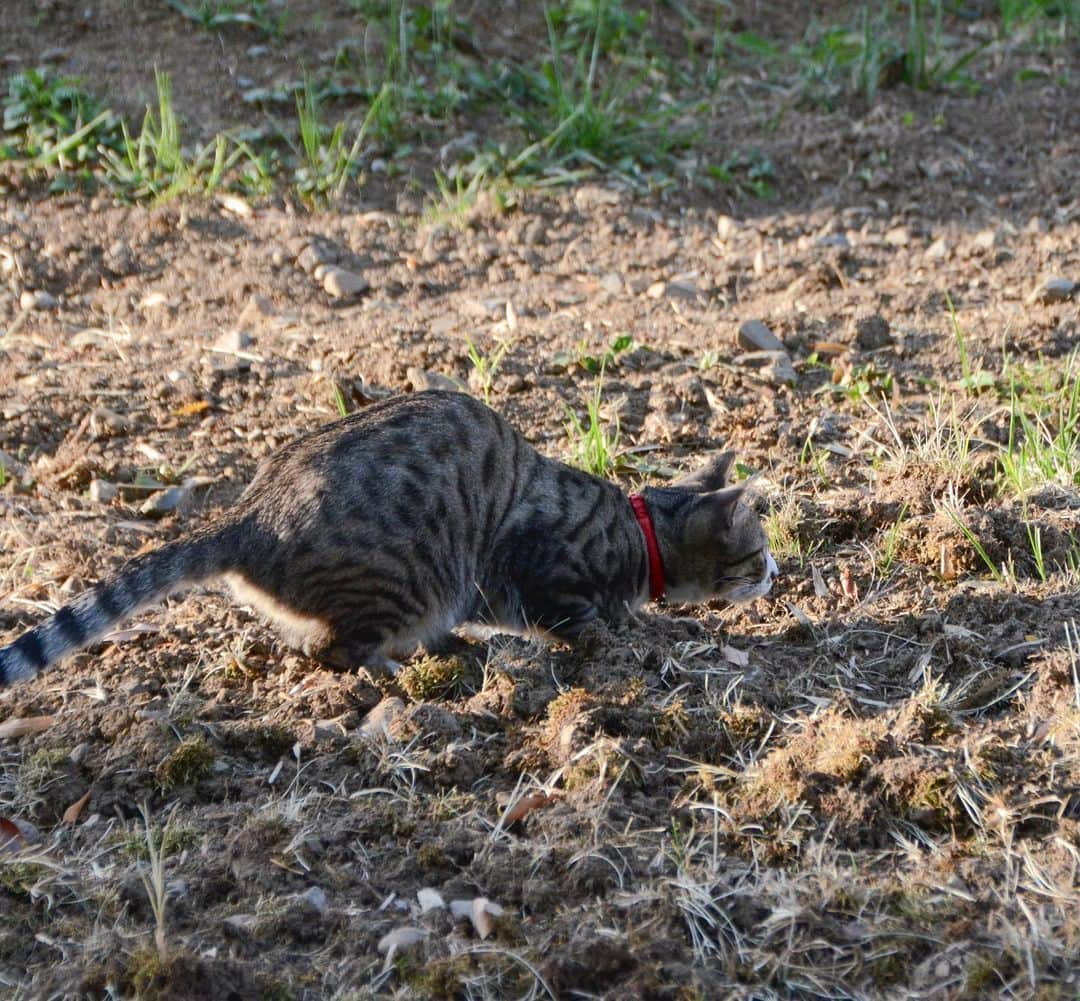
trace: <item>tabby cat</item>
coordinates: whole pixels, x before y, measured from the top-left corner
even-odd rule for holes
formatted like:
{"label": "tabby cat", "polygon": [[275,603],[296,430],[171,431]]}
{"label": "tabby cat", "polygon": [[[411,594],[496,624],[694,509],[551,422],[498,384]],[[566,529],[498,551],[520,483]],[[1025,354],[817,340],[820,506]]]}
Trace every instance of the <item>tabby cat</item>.
{"label": "tabby cat", "polygon": [[432,391],[389,399],[302,437],[269,456],[235,506],[216,522],[130,561],[120,571],[0,650],[0,685],[31,678],[44,668],[102,635],[118,620],[184,586],[222,575],[240,599],[256,607],[277,624],[289,643],[334,666],[396,668],[391,658],[437,643],[457,625],[468,622],[571,640],[596,618],[618,623],[649,598],[691,603],[715,596],[741,602],[766,594],[777,571],[758,517],[741,501],[741,488],[724,488],[733,458],[728,452],[683,480],[628,498],[613,484],[543,456],[493,411],[467,395]]}

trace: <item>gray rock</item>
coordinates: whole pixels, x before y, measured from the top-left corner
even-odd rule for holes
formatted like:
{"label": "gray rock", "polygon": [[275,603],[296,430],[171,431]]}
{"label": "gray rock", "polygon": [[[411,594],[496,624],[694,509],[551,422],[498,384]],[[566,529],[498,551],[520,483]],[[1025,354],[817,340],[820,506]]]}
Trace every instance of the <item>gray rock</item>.
{"label": "gray rock", "polygon": [[300,899],[308,903],[320,913],[326,913],[329,907],[328,897],[322,887],[313,886],[300,895]]}
{"label": "gray rock", "polygon": [[460,392],[468,392],[467,385],[452,377],[436,372],[431,372],[414,367],[409,367],[406,373],[407,379],[415,392],[420,392],[428,390],[442,390]]}
{"label": "gray rock", "polygon": [[299,267],[310,274],[320,265],[327,265],[336,264],[337,256],[327,245],[317,242],[313,242],[304,247],[297,257],[296,262]]}
{"label": "gray rock", "polygon": [[334,266],[329,266],[322,275],[322,284],[327,293],[336,298],[349,298],[361,294],[370,288],[370,283],[362,275]]}
{"label": "gray rock", "polygon": [[851,246],[850,242],[846,235],[839,233],[824,235],[815,241],[817,246],[821,248],[845,251],[850,250]]}
{"label": "gray rock", "polygon": [[761,350],[746,353],[735,358],[735,363],[752,367],[761,368],[767,380],[774,384],[780,384],[793,385],[797,383],[798,377],[790,358],[786,351],[781,350],[777,351]]}
{"label": "gray rock", "polygon": [[116,485],[107,481],[98,479],[93,479],[89,485],[88,492],[90,500],[96,503],[106,504],[111,502],[117,497],[119,490]]}
{"label": "gray rock", "polygon": [[856,319],[856,341],[859,347],[865,350],[874,350],[891,345],[893,341],[888,321],[878,313]]}
{"label": "gray rock", "polygon": [[739,328],[737,336],[738,341],[741,346],[752,352],[761,351],[784,351],[784,345],[762,321],[754,319],[744,322]]}
{"label": "gray rock", "polygon": [[1068,301],[1074,294],[1078,286],[1076,282],[1062,276],[1055,276],[1045,280],[1042,284],[1031,292],[1028,298],[1028,302],[1036,302],[1046,304]]}
{"label": "gray rock", "polygon": [[26,311],[35,310],[50,310],[55,308],[58,304],[57,298],[45,290],[26,290],[20,294],[20,308]]}
{"label": "gray rock", "polygon": [[360,727],[360,732],[367,737],[388,736],[390,728],[394,721],[405,712],[405,703],[401,698],[389,697],[381,701],[369,711]]}

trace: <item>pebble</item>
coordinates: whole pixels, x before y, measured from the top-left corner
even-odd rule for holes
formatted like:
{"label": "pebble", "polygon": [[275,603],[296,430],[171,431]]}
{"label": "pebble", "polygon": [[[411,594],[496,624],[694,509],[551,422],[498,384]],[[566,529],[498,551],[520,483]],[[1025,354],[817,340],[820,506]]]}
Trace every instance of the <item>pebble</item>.
{"label": "pebble", "polygon": [[893,341],[888,320],[879,314],[873,314],[856,319],[856,340],[859,347],[865,350],[873,350],[891,345]]}
{"label": "pebble", "polygon": [[1028,302],[1036,302],[1047,304],[1066,301],[1072,297],[1078,288],[1077,283],[1062,276],[1054,276],[1046,280],[1038,287],[1031,292],[1028,298]]}
{"label": "pebble", "polygon": [[360,727],[360,732],[367,737],[388,735],[391,724],[405,711],[405,704],[402,699],[395,697],[388,697],[381,701],[369,711]]}
{"label": "pebble", "polygon": [[423,370],[416,367],[409,367],[406,372],[407,379],[415,392],[422,392],[428,390],[440,390],[456,392],[467,392],[468,388],[466,384],[457,379],[440,373]]}
{"label": "pebble", "polygon": [[898,226],[892,228],[885,233],[884,238],[885,242],[891,246],[900,247],[908,245],[910,241],[910,234],[906,226]]}
{"label": "pebble", "polygon": [[933,260],[943,260],[948,256],[949,248],[944,238],[937,238],[926,250],[926,256]]}
{"label": "pebble", "polygon": [[738,329],[737,338],[740,345],[750,351],[784,351],[784,345],[762,321],[754,319],[744,322]]}
{"label": "pebble", "polygon": [[336,255],[325,245],[318,243],[311,243],[306,245],[296,258],[297,265],[306,272],[311,273],[320,265],[327,265],[336,263]]}
{"label": "pebble", "polygon": [[240,315],[237,322],[239,327],[253,326],[260,325],[266,320],[276,316],[277,312],[270,299],[262,294],[256,293],[251,295]]}
{"label": "pebble", "polygon": [[425,887],[420,889],[417,893],[417,897],[422,913],[426,913],[431,910],[442,909],[446,907],[445,901],[441,894],[436,890],[429,887]]}
{"label": "pebble", "polygon": [[230,354],[234,354],[250,347],[253,343],[253,339],[245,330],[236,329],[222,333],[214,343],[211,350]]}
{"label": "pebble", "polygon": [[595,185],[586,185],[576,189],[573,198],[574,205],[579,211],[586,212],[603,206],[620,204],[621,195],[615,191]]}
{"label": "pebble", "polygon": [[320,913],[326,913],[329,907],[327,895],[321,887],[313,886],[300,895],[300,899],[308,903]]}
{"label": "pebble", "polygon": [[846,235],[839,233],[825,235],[815,240],[817,247],[827,249],[834,249],[844,251],[850,250],[851,246],[850,242]]}
{"label": "pebble", "polygon": [[761,350],[746,353],[735,358],[735,364],[755,366],[761,366],[768,380],[775,384],[783,384],[794,385],[798,378],[790,358],[786,351],[773,351]]}
{"label": "pebble", "polygon": [[985,229],[974,236],[972,243],[975,248],[981,250],[992,250],[998,243],[998,235],[996,231],[992,229]]}
{"label": "pebble", "polygon": [[322,284],[327,293],[336,298],[349,298],[360,294],[370,289],[370,283],[363,276],[339,267],[328,267],[322,277]]}
{"label": "pebble", "polygon": [[738,224],[736,220],[729,216],[723,214],[718,216],[716,225],[718,238],[723,241],[729,240],[734,234],[738,228]]}
{"label": "pebble", "polygon": [[35,310],[52,310],[59,304],[57,298],[45,290],[26,290],[20,294],[20,308],[26,311]]}
{"label": "pebble", "polygon": [[99,479],[93,479],[90,484],[88,490],[89,497],[92,502],[104,504],[110,503],[118,496],[119,490],[116,485],[107,481]]}

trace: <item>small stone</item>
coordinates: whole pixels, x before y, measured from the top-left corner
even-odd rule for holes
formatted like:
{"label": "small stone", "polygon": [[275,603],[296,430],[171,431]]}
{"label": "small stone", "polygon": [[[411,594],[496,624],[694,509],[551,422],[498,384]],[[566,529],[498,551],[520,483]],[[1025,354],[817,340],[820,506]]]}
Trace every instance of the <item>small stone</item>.
{"label": "small stone", "polygon": [[388,735],[391,725],[405,710],[405,704],[402,699],[395,697],[389,697],[382,700],[369,711],[360,727],[360,732],[367,737]]}
{"label": "small stone", "polygon": [[824,249],[831,249],[844,251],[850,250],[851,245],[847,236],[841,233],[836,233],[832,234],[828,234],[819,238],[815,241],[817,246]]}
{"label": "small stone", "polygon": [[874,350],[891,345],[893,341],[888,321],[878,313],[856,319],[856,340],[859,347],[865,350]]}
{"label": "small stone", "polygon": [[313,886],[300,895],[300,899],[310,904],[314,909],[320,913],[326,913],[329,907],[327,895],[321,887]]}
{"label": "small stone", "polygon": [[212,350],[223,353],[234,354],[245,350],[253,344],[253,339],[245,330],[235,329],[223,333],[214,343]]}
{"label": "small stone", "polygon": [[1046,304],[1062,302],[1066,301],[1073,296],[1078,286],[1076,282],[1061,276],[1056,276],[1047,279],[1029,295],[1028,301]]}
{"label": "small stone", "polygon": [[276,270],[281,268],[288,262],[288,255],[286,250],[279,246],[274,246],[270,252],[270,260],[272,265]]}
{"label": "small stone", "polygon": [[662,281],[656,281],[649,285],[645,292],[647,297],[653,299],[659,299],[664,294],[666,283]]}
{"label": "small stone", "polygon": [[246,200],[235,194],[224,192],[217,195],[217,200],[223,209],[239,217],[243,218],[250,217],[253,212],[251,205]]}
{"label": "small stone", "polygon": [[90,484],[88,490],[89,499],[93,502],[97,503],[106,504],[110,503],[118,496],[119,490],[116,485],[107,481],[99,479],[93,479]]}
{"label": "small stone", "polygon": [[996,231],[992,229],[986,229],[975,235],[972,242],[973,246],[977,249],[986,251],[994,248],[998,243],[998,235]]}
{"label": "small stone", "polygon": [[423,370],[416,367],[408,367],[406,374],[407,379],[415,392],[421,392],[429,390],[439,390],[457,392],[468,392],[467,385],[452,377],[440,373]]}
{"label": "small stone", "polygon": [[666,283],[664,289],[664,295],[669,298],[675,298],[689,300],[694,300],[701,296],[702,294],[699,288],[691,282],[686,280],[674,280]]}
{"label": "small stone", "polygon": [[948,256],[949,248],[944,238],[937,238],[925,251],[927,257],[933,260],[943,260]]}
{"label": "small stone", "polygon": [[248,300],[238,319],[237,324],[241,328],[261,325],[267,320],[276,316],[277,312],[270,299],[264,295],[255,292]]}
{"label": "small stone", "polygon": [[21,293],[20,298],[20,308],[26,311],[35,310],[50,310],[55,308],[58,303],[57,298],[45,290],[28,290]]}
{"label": "small stone", "polygon": [[767,379],[772,383],[794,385],[797,381],[797,376],[789,356],[786,351],[762,351],[749,352],[734,358],[736,364],[746,365],[763,369]]}
{"label": "small stone", "polygon": [[620,194],[615,191],[595,185],[586,185],[576,189],[573,197],[574,205],[579,211],[588,212],[607,205],[617,205],[621,200]]}
{"label": "small stone", "polygon": [[784,345],[762,321],[753,319],[743,323],[739,328],[737,336],[739,344],[750,351],[784,351]]}
{"label": "small stone", "polygon": [[621,275],[615,272],[609,272],[600,279],[600,285],[603,290],[613,295],[617,295],[621,293],[623,289],[623,281]]}
{"label": "small stone", "polygon": [[370,283],[360,274],[337,267],[328,267],[322,278],[323,287],[330,295],[336,298],[349,298],[360,294],[370,289]]}
{"label": "small stone", "polygon": [[417,893],[417,897],[422,913],[426,913],[433,910],[446,908],[445,900],[437,890],[429,887],[421,888]]}
{"label": "small stone", "polygon": [[760,277],[766,272],[766,261],[763,249],[759,249],[754,256],[752,264],[752,268],[755,275]]}
{"label": "small stone", "polygon": [[336,255],[322,243],[314,242],[306,245],[296,258],[296,262],[299,267],[310,274],[320,265],[328,265],[336,263]]}
{"label": "small stone", "polygon": [[721,241],[728,241],[738,229],[738,222],[730,216],[721,214],[717,219],[717,235]]}
{"label": "small stone", "polygon": [[140,309],[145,310],[155,309],[168,303],[168,298],[163,292],[155,291],[148,294],[141,299],[138,305]]}

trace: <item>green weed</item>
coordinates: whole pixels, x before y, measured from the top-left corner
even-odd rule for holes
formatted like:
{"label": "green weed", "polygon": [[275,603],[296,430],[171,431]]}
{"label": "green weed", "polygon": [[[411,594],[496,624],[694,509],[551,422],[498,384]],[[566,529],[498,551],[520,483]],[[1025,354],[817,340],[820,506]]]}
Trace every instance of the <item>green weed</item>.
{"label": "green weed", "polygon": [[877,564],[879,574],[883,577],[888,576],[894,565],[898,554],[901,537],[901,531],[908,512],[909,505],[905,503],[902,507],[896,519],[886,532],[883,539],[879,558]]}
{"label": "green weed", "polygon": [[1033,489],[1049,485],[1074,490],[1080,485],[1080,353],[1074,351],[1066,362],[1060,383],[1050,394],[1032,396],[1023,392],[1022,383],[1014,375],[1010,389],[1010,422],[1008,443],[998,461],[1004,486],[1021,498]]}
{"label": "green weed", "polygon": [[283,31],[287,15],[284,8],[280,14],[274,15],[267,10],[266,0],[201,0],[197,3],[186,3],[181,0],[166,0],[169,6],[185,17],[207,30],[217,30],[230,26],[241,26],[255,28],[272,37],[280,37]]}
{"label": "green weed", "polygon": [[554,360],[557,365],[568,368],[576,366],[592,374],[597,374],[616,365],[620,355],[633,349],[634,345],[632,335],[622,334],[615,337],[600,356],[590,354],[585,338],[580,341],[573,352],[563,352],[556,354]]}
{"label": "green weed", "polygon": [[0,160],[22,158],[28,160],[32,169],[55,168],[62,173],[52,181],[52,190],[62,190],[71,187],[72,179],[63,171],[87,171],[100,161],[100,147],[114,147],[120,140],[119,120],[112,112],[104,108],[71,77],[56,77],[41,69],[29,69],[9,77],[7,95],[3,102],[3,131],[9,141],[0,146]]}
{"label": "green weed", "polygon": [[617,414],[609,420],[601,416],[603,397],[603,367],[595,379],[593,390],[586,401],[586,418],[584,422],[571,408],[567,407],[568,420],[566,428],[570,443],[570,464],[598,476],[607,476],[614,472],[618,465],[618,449],[620,438],[620,428]]}
{"label": "green weed", "polygon": [[946,291],[945,296],[947,307],[960,361],[962,376],[961,383],[967,392],[975,394],[993,386],[995,382],[993,375],[980,367],[977,369],[973,368],[967,349],[966,342],[951,296]]}
{"label": "green weed", "polygon": [[359,172],[358,156],[373,122],[380,113],[380,107],[390,99],[390,90],[384,87],[370,104],[366,115],[351,144],[346,143],[347,122],[340,121],[330,128],[323,124],[319,94],[309,79],[305,80],[302,92],[296,96],[296,104],[300,144],[300,163],[293,175],[294,186],[301,195],[314,198],[341,195],[347,182]]}
{"label": "green weed", "polygon": [[514,342],[508,339],[498,341],[493,349],[487,353],[482,352],[470,336],[466,340],[468,357],[476,374],[482,398],[486,404],[490,405],[491,394],[495,376],[501,364],[512,347]]}
{"label": "green weed", "polygon": [[1006,577],[1002,570],[998,568],[988,554],[981,541],[975,533],[966,523],[955,505],[945,505],[944,510],[949,517],[960,530],[971,545],[996,582],[1002,585],[1006,584]]}

